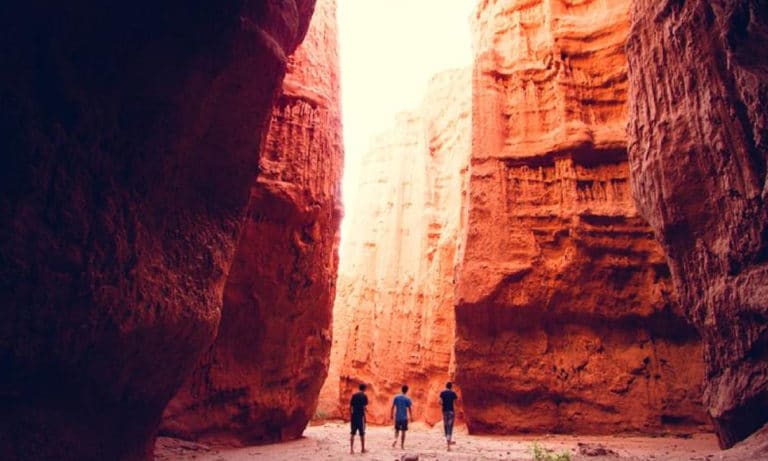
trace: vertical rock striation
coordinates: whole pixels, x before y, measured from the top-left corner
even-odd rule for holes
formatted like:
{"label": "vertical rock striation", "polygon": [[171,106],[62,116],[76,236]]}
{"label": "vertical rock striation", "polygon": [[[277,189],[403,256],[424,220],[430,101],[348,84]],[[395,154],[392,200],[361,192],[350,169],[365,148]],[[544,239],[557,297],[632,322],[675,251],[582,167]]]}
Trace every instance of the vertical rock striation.
{"label": "vertical rock striation", "polygon": [[684,2],[635,0],[632,12],[632,27],[628,44],[630,86],[629,151],[633,192],[640,211],[648,219],[666,251],[680,301],[703,338],[706,369],[704,399],[723,447],[731,446],[768,421],[768,229],[766,166],[768,145],[768,1],[693,0]]}
{"label": "vertical rock striation", "polygon": [[247,2],[231,0],[210,3],[168,2],[67,2],[10,0],[0,3],[0,237],[0,453],[8,460],[150,460],[154,436],[164,407],[213,339],[220,317],[222,296],[245,213],[249,189],[256,173],[259,147],[289,55],[303,38],[315,1],[309,0]]}
{"label": "vertical rock striation", "polygon": [[299,437],[315,410],[318,394],[327,372],[330,348],[331,314],[336,281],[342,154],[335,0],[319,0],[305,40],[290,60],[282,94],[272,114],[272,122],[259,160],[259,176],[252,188],[248,217],[225,288],[222,317],[216,340],[197,365],[196,369],[166,410],[162,432],[185,438],[232,444],[250,444],[280,441]]}
{"label": "vertical rock striation", "polygon": [[453,277],[462,229],[461,204],[466,188],[470,128],[469,109],[471,81],[469,69],[442,72],[432,79],[421,107],[414,111],[400,114],[393,128],[375,139],[369,152],[363,156],[358,189],[347,205],[349,235],[345,235],[341,250],[342,260],[339,270],[339,288],[334,308],[334,342],[330,376],[324,388],[320,414],[347,416],[349,396],[361,381],[370,384],[369,423],[388,423],[391,399],[403,383],[410,384],[416,419],[434,423],[441,418],[437,397],[445,382],[453,373]]}
{"label": "vertical rock striation", "polygon": [[471,173],[466,247],[458,276],[456,298],[456,366],[469,428],[474,432],[654,432],[688,430],[705,427],[705,416],[700,405],[700,384],[703,372],[699,337],[684,319],[676,303],[663,253],[646,223],[637,214],[630,196],[625,130],[628,81],[624,48],[628,27],[628,0],[553,1],[485,0],[478,7],[475,26],[475,63],[473,84]]}

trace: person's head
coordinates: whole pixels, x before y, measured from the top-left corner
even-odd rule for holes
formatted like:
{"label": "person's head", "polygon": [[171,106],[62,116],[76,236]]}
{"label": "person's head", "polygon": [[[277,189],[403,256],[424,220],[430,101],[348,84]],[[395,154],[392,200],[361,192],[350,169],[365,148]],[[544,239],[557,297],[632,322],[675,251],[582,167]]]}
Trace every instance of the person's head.
{"label": "person's head", "polygon": [[403,385],[401,389],[403,394],[405,394],[407,393],[409,389],[408,385]]}
{"label": "person's head", "polygon": [[451,383],[450,381],[446,383],[446,388],[448,389],[452,389],[452,381]]}
{"label": "person's head", "polygon": [[366,384],[362,383],[360,385],[359,383],[359,387],[358,385],[360,391],[365,391],[367,387]]}

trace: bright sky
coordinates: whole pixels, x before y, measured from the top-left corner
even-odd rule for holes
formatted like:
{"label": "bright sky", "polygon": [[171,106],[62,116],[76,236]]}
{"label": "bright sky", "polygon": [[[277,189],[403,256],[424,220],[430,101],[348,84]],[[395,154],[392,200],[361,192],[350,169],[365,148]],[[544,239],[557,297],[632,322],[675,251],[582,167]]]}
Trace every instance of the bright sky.
{"label": "bright sky", "polygon": [[393,125],[395,114],[418,106],[424,94],[427,81],[440,70],[471,65],[471,44],[468,18],[478,0],[338,0],[337,9],[340,53],[342,109],[345,156],[344,194],[348,196],[353,193],[357,180],[357,160],[365,151],[372,136]]}

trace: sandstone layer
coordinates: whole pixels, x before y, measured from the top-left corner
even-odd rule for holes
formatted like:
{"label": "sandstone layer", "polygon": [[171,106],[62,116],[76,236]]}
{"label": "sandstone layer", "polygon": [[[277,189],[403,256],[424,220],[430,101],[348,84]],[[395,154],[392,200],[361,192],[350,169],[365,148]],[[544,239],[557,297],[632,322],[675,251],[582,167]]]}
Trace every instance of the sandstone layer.
{"label": "sandstone layer", "polygon": [[324,388],[320,416],[349,416],[349,397],[361,381],[369,385],[368,423],[389,423],[391,400],[404,382],[410,385],[415,419],[432,423],[442,419],[437,396],[453,373],[453,276],[462,228],[461,203],[466,190],[470,127],[469,110],[471,81],[469,68],[442,72],[431,80],[420,109],[398,115],[393,128],[374,139],[371,148],[362,158],[359,173],[360,183],[346,206],[348,223],[344,224],[338,291],[334,309],[334,341],[329,378]]}
{"label": "sandstone layer", "polygon": [[628,47],[630,86],[629,149],[633,193],[641,213],[647,218],[665,249],[681,304],[703,338],[706,369],[704,399],[723,447],[727,447],[749,435],[768,420],[768,220],[766,168],[768,148],[768,1],[693,0],[684,2],[636,0],[631,14],[632,26]]}
{"label": "sandstone layer", "polygon": [[245,215],[250,187],[257,172],[259,148],[286,65],[286,58],[303,38],[314,6],[314,0],[194,2],[33,2],[10,0],[0,6],[0,255],[0,453],[8,460],[150,460],[153,442],[163,409],[215,335],[220,316],[224,286]]}
{"label": "sandstone layer", "polygon": [[626,147],[627,66],[624,48],[628,32],[628,1],[488,0],[480,3],[475,17],[475,62],[473,82],[471,170],[466,247],[458,274],[456,293],[456,377],[463,390],[465,416],[471,432],[569,432],[590,433],[687,431],[705,427],[705,416],[700,401],[700,385],[703,374],[700,340],[678,307],[663,253],[647,224],[638,215],[631,200]]}
{"label": "sandstone layer", "polygon": [[272,122],[260,157],[258,177],[252,189],[248,217],[224,291],[223,313],[216,340],[197,365],[196,369],[165,411],[163,433],[183,438],[241,445],[281,441],[299,437],[315,410],[318,394],[327,372],[331,341],[331,318],[337,267],[338,228],[341,215],[340,186],[342,155],[335,0],[319,0],[305,40],[290,60],[281,95],[272,114]]}

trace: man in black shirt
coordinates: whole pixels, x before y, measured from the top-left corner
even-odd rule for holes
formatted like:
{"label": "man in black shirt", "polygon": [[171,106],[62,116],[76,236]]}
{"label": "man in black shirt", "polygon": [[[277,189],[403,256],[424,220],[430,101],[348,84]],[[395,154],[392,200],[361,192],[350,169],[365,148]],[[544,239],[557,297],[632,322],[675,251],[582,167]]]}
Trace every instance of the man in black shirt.
{"label": "man in black shirt", "polygon": [[450,451],[450,445],[456,442],[452,442],[452,433],[455,416],[454,403],[458,398],[456,393],[452,389],[452,382],[446,382],[446,389],[441,392],[440,397],[443,414],[444,428],[447,445],[447,450]]}
{"label": "man in black shirt", "polygon": [[368,401],[367,397],[365,393],[366,388],[366,384],[359,384],[359,392],[353,394],[350,402],[351,420],[350,454],[354,453],[353,445],[355,433],[359,431],[361,443],[361,453],[366,453],[365,446],[365,414]]}

